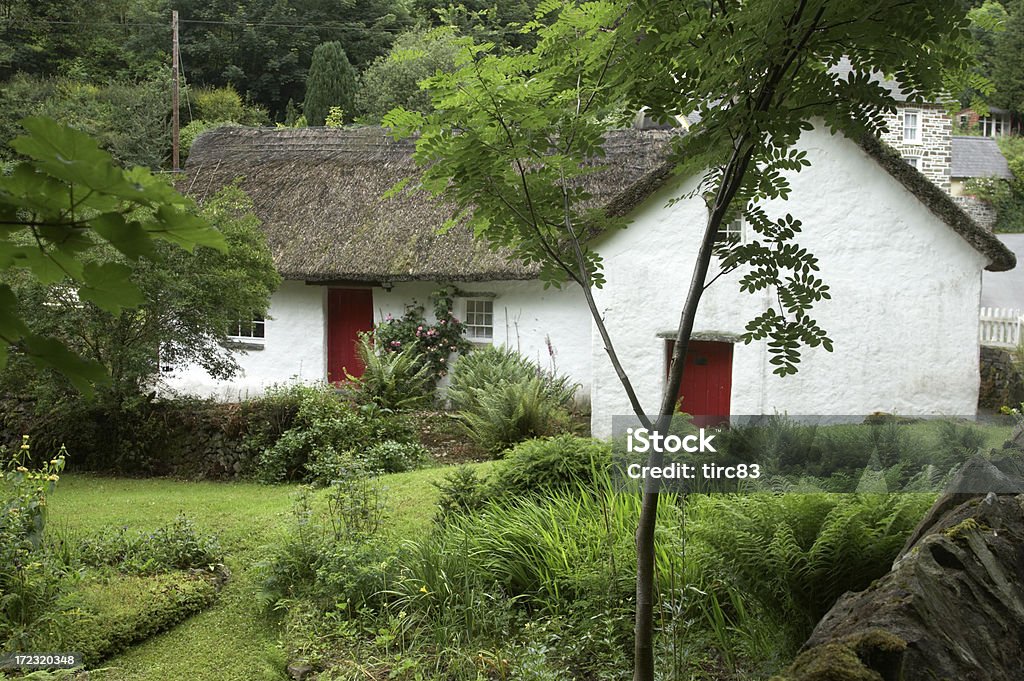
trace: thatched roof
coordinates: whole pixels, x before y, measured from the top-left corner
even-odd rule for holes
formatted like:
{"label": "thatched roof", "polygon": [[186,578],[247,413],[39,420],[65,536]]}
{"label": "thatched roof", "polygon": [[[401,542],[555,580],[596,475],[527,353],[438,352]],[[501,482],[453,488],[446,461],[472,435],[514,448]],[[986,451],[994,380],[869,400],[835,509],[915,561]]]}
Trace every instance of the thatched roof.
{"label": "thatched roof", "polygon": [[[226,127],[201,134],[190,151],[183,190],[200,200],[240,176],[263,224],[275,263],[283,278],[313,281],[356,281],[369,282],[419,280],[466,281],[531,279],[537,277],[537,268],[524,265],[474,239],[469,229],[461,225],[440,236],[436,230],[452,216],[454,208],[421,192],[403,192],[389,199],[380,198],[397,182],[416,175],[411,143],[394,141],[379,127],[342,129],[322,128],[283,129]],[[663,155],[672,134],[658,131],[619,130],[609,135],[605,144],[607,169],[588,176],[587,183],[596,203],[616,213],[627,212],[667,176]]]}
{"label": "thatched roof", "polygon": [[[411,143],[394,141],[379,127],[341,129],[321,128],[283,129],[227,127],[203,133],[193,144],[181,188],[200,201],[240,176],[263,224],[275,263],[283,278],[296,280],[377,282],[417,280],[462,281],[534,279],[538,270],[487,248],[461,225],[440,236],[436,229],[452,216],[453,207],[419,192],[403,192],[386,200],[380,197],[399,181],[416,175]],[[594,203],[611,215],[625,215],[673,176],[672,166],[665,161],[673,132],[652,130],[620,130],[609,133],[604,144],[607,168],[586,177]],[[996,238],[972,221],[947,195],[872,137],[859,143],[883,167],[971,245],[989,259],[989,271],[1012,269],[1016,258]]]}

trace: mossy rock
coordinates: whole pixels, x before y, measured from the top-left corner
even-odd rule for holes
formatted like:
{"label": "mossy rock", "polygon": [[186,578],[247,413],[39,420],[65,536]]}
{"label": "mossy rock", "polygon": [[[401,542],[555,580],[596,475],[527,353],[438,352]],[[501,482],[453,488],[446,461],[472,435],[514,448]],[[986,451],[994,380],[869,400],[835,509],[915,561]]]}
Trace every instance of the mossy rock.
{"label": "mossy rock", "polygon": [[901,657],[907,646],[905,641],[890,632],[880,629],[871,629],[838,642],[820,645],[802,653],[786,671],[775,677],[770,681],[895,681],[900,678]]}

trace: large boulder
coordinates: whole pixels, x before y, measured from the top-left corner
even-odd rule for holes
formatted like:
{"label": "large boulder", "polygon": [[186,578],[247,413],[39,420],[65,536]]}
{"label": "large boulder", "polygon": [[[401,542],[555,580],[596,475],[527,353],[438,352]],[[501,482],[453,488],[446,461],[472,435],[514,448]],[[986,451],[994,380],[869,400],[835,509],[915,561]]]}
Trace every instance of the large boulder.
{"label": "large boulder", "polygon": [[969,462],[928,514],[894,564],[891,572],[863,592],[845,594],[818,624],[796,661],[775,681],[1024,681],[1024,492],[1024,481],[1019,474],[1019,459],[1012,457],[994,464],[979,458]]}

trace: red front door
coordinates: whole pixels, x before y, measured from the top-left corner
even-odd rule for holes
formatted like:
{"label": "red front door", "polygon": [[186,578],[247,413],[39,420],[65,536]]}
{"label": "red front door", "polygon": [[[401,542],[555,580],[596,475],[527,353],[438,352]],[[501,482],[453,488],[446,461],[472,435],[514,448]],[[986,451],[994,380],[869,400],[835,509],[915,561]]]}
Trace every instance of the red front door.
{"label": "red front door", "polygon": [[329,382],[340,382],[346,380],[346,373],[355,377],[361,376],[365,368],[357,353],[358,334],[373,330],[372,289],[348,289],[332,288],[328,290],[327,321],[328,325],[327,342],[327,377]]}
{"label": "red front door", "polygon": [[[730,412],[730,405],[733,344],[725,342],[691,341],[684,362],[685,366],[679,393],[679,406],[682,411],[695,417],[695,421],[700,425],[708,425],[712,422],[726,420]],[[668,341],[668,357],[670,362],[674,341]]]}

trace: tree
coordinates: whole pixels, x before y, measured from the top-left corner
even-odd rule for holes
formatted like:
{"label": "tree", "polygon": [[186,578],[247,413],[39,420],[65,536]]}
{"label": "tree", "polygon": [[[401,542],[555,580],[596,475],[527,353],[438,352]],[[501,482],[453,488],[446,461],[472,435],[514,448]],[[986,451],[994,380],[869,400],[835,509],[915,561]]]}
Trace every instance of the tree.
{"label": "tree", "polygon": [[[163,179],[140,167],[123,170],[85,134],[44,118],[27,118],[21,122],[27,133],[13,140],[10,145],[24,158],[9,173],[0,177],[0,275],[15,275],[45,285],[62,284],[75,299],[115,315],[144,303],[142,291],[132,280],[130,262],[159,259],[157,239],[190,251],[201,245],[222,251],[228,248],[223,235],[193,213],[192,204]],[[109,375],[98,361],[82,358],[55,335],[31,329],[22,315],[18,297],[9,282],[0,280],[0,370],[6,365],[11,350],[40,367],[50,367],[62,373],[82,392],[91,392],[95,383],[109,382]],[[121,255],[124,261],[101,257],[108,249]]]}
{"label": "tree", "polygon": [[323,126],[332,107],[339,107],[344,111],[346,119],[350,119],[354,108],[356,81],[356,75],[340,42],[328,42],[320,45],[314,50],[308,77],[306,83],[306,92],[303,110],[309,126]]}
{"label": "tree", "polygon": [[1005,29],[995,37],[995,57],[992,75],[998,95],[996,103],[1017,113],[1024,112],[1024,4],[1018,0],[1011,6],[1009,16],[1005,24]]}
{"label": "tree", "polygon": [[233,85],[245,99],[267,108],[274,119],[282,120],[288,100],[301,101],[313,51],[320,43],[335,40],[344,42],[348,59],[358,69],[386,53],[397,33],[412,24],[406,3],[393,0],[252,0],[158,0],[162,17],[169,18],[171,8],[180,11],[182,60],[192,82],[207,86]]}
{"label": "tree", "polygon": [[30,329],[54,336],[83,357],[104,367],[112,382],[102,390],[104,401],[116,412],[120,403],[149,389],[158,380],[161,364],[202,366],[212,377],[230,378],[239,367],[229,348],[228,332],[240,321],[266,315],[270,294],[281,284],[258,220],[253,214],[251,201],[237,185],[229,185],[205,202],[200,211],[201,217],[224,236],[227,251],[198,247],[193,254],[168,244],[155,244],[156,258],[129,260],[109,247],[91,255],[99,262],[116,262],[130,268],[129,281],[140,291],[142,302],[134,308],[111,311],[68,294],[67,288],[22,279],[15,287],[21,304],[21,314]]}
{"label": "tree", "polygon": [[[794,241],[803,226],[794,216],[768,217],[759,201],[789,196],[787,174],[809,165],[796,143],[811,121],[851,136],[880,132],[884,111],[894,109],[892,97],[871,78],[877,72],[894,75],[913,98],[941,91],[944,73],[962,74],[967,69],[965,8],[958,3],[907,3],[900,0],[881,0],[869,4],[811,0],[611,0],[582,3],[543,3],[543,16],[533,25],[538,43],[529,53],[497,56],[481,45],[469,47],[457,72],[428,79],[437,114],[394,111],[385,120],[401,137],[418,134],[416,160],[423,168],[421,187],[456,204],[477,235],[540,268],[542,280],[554,285],[580,285],[608,355],[641,423],[666,433],[675,406],[689,340],[712,258],[717,253],[726,271],[754,264],[739,280],[743,291],[775,290],[779,304],[749,322],[744,342],[766,341],[777,375],[795,373],[802,347],[830,349],[831,341],[809,314],[812,305],[828,297],[828,286],[816,276],[817,261]],[[691,198],[704,196],[708,211],[691,280],[680,315],[668,378],[658,409],[649,412],[641,404],[617,356],[591,289],[602,286],[600,256],[589,247],[588,234],[626,226],[621,219],[587,210],[587,195],[579,179],[600,163],[602,133],[645,105],[656,119],[699,113],[701,123],[676,141],[673,157],[688,173],[700,173],[700,187]],[[636,539],[638,557],[634,673],[636,681],[653,680],[654,536],[658,490],[645,488]],[[741,213],[759,237],[747,245],[716,245],[722,224]],[[854,71],[844,80],[828,69],[846,56]],[[675,261],[674,254],[655,254],[651,266]]]}
{"label": "tree", "polygon": [[427,30],[416,29],[403,34],[397,38],[388,54],[375,60],[363,71],[356,99],[356,107],[359,115],[377,122],[390,110],[397,107],[420,111],[430,111],[431,98],[428,92],[419,89],[418,83],[440,71],[447,72],[454,69],[456,55],[459,49],[458,40],[451,30],[443,28]]}

